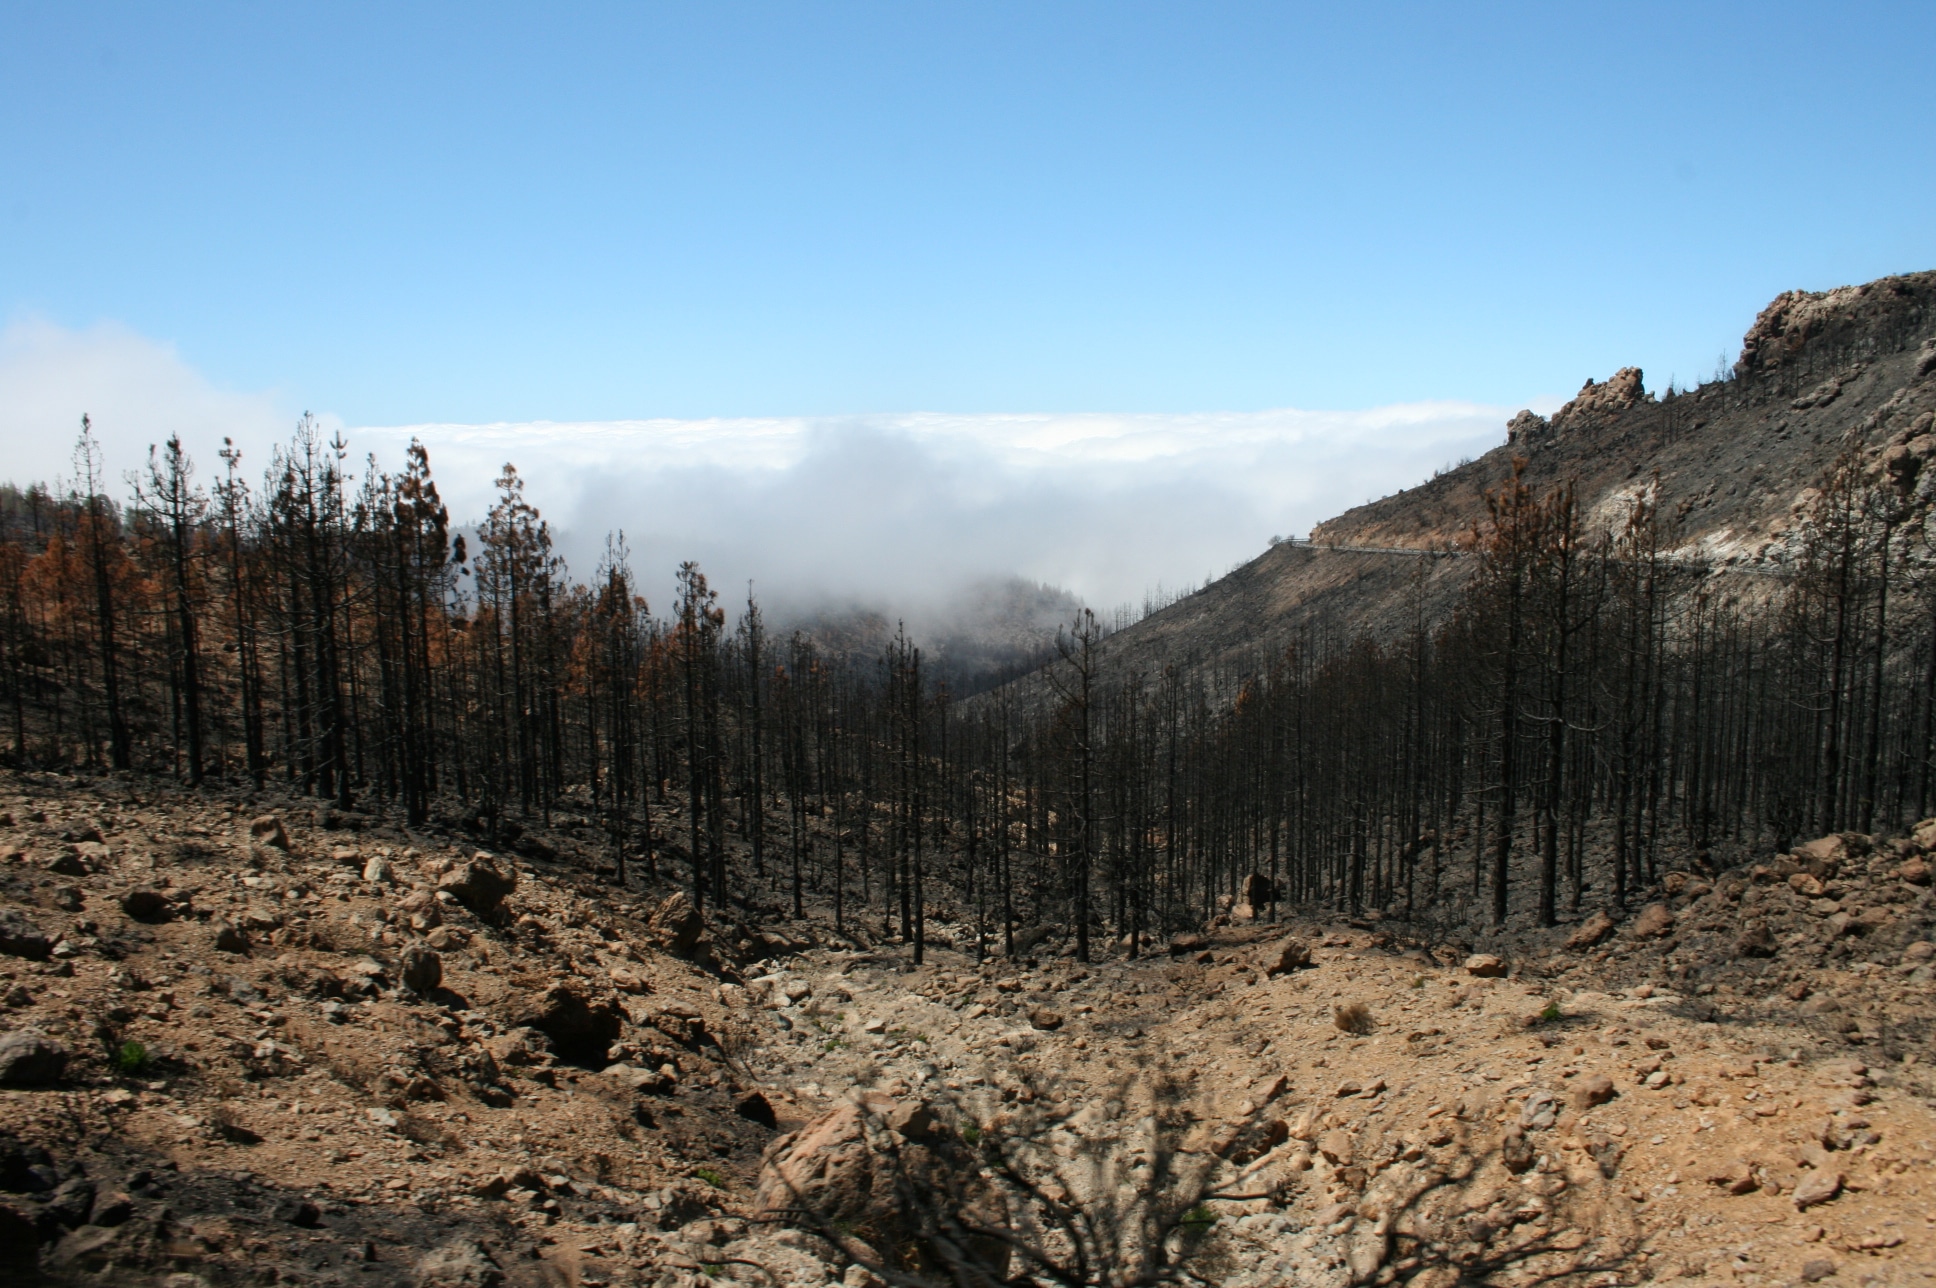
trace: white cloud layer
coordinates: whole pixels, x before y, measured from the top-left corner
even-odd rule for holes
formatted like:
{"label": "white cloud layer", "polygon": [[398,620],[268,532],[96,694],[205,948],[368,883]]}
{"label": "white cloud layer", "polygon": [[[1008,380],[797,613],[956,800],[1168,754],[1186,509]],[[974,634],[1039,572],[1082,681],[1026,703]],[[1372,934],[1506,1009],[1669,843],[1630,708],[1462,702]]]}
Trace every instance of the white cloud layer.
{"label": "white cloud layer", "polygon": [[[590,574],[609,531],[623,529],[646,591],[661,606],[679,559],[697,558],[730,599],[752,578],[766,600],[782,607],[852,599],[913,613],[936,605],[976,578],[1015,574],[1069,588],[1099,607],[1138,602],[1149,588],[1195,583],[1257,553],[1273,534],[1301,533],[1338,511],[1419,481],[1437,467],[1498,444],[1511,408],[1436,401],[1345,412],[1289,410],[1184,414],[940,414],[374,427],[346,428],[352,451],[393,467],[412,436],[423,439],[454,518],[481,516],[501,465],[514,461],[577,573]],[[92,412],[114,471],[135,468],[150,444],[178,431],[208,475],[224,434],[237,439],[257,472],[295,415],[275,397],[217,390],[169,349],[114,326],[77,332],[30,320],[0,331],[0,442],[6,443],[4,478],[67,476],[80,411]]]}
{"label": "white cloud layer", "polygon": [[206,468],[220,463],[215,455],[225,435],[244,445],[258,464],[266,461],[267,447],[292,424],[288,412],[273,395],[236,393],[216,388],[168,347],[112,323],[74,331],[40,319],[25,319],[0,330],[0,480],[49,482],[73,477],[73,454],[83,413],[90,415],[113,481],[145,461],[148,448],[177,433]]}

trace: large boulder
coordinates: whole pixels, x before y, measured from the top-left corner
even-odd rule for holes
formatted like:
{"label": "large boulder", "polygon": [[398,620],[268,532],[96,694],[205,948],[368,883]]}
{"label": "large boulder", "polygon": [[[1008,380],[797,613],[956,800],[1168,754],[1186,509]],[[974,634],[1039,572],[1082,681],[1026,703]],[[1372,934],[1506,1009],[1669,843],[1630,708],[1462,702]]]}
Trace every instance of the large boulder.
{"label": "large boulder", "polygon": [[57,1082],[64,1073],[69,1057],[67,1049],[59,1042],[36,1031],[22,1030],[0,1036],[0,1085],[21,1086],[41,1086]]}
{"label": "large boulder", "polygon": [[[925,1108],[873,1096],[839,1104],[805,1127],[777,1139],[765,1152],[754,1204],[758,1219],[788,1223],[840,1241],[847,1255],[871,1267],[918,1271],[947,1269],[927,1241],[937,1220],[951,1220],[957,1212],[982,1228],[1001,1228],[1007,1221],[995,1192],[981,1177],[978,1156],[955,1136],[937,1126]],[[958,1229],[951,1233],[995,1282],[1006,1282],[1007,1249],[995,1240],[973,1237]]]}
{"label": "large boulder", "polygon": [[458,863],[443,873],[438,882],[438,889],[450,895],[480,917],[487,918],[494,914],[502,900],[515,890],[517,881],[515,868],[481,851],[474,854],[471,859]]}
{"label": "large boulder", "polygon": [[704,923],[701,914],[688,895],[683,892],[675,892],[663,901],[651,916],[648,928],[671,953],[687,954],[696,946],[704,930]]}
{"label": "large boulder", "polygon": [[849,1230],[866,1244],[878,1264],[878,1249],[895,1246],[904,1229],[891,1168],[870,1143],[866,1111],[854,1102],[841,1103],[800,1130],[777,1139],[765,1153],[754,1205],[764,1219],[787,1221],[811,1230],[823,1226]]}

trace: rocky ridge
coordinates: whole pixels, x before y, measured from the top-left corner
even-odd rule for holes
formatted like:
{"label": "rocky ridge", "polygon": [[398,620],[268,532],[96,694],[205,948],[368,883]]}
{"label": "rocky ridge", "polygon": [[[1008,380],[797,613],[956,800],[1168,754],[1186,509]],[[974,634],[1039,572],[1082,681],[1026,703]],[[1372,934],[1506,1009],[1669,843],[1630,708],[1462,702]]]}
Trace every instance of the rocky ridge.
{"label": "rocky ridge", "polygon": [[1167,665],[1228,665],[1243,671],[1305,633],[1390,640],[1449,611],[1471,568],[1456,552],[1485,512],[1484,496],[1523,458],[1527,483],[1537,490],[1573,480],[1588,514],[1602,523],[1618,521],[1640,489],[1649,490],[1666,514],[1681,515],[1681,555],[1715,569],[1714,575],[1780,573],[1788,566],[1796,520],[1826,468],[1851,445],[1870,474],[1889,477],[1926,523],[1936,492],[1936,346],[1936,271],[1819,292],[1786,292],[1765,308],[1747,332],[1733,373],[1693,389],[1649,392],[1639,368],[1623,368],[1604,381],[1588,380],[1577,396],[1549,418],[1522,410],[1494,450],[1385,498],[1349,510],[1314,527],[1308,542],[1281,542],[1200,591],[1113,635],[1102,647],[1106,670],[1157,677]]}

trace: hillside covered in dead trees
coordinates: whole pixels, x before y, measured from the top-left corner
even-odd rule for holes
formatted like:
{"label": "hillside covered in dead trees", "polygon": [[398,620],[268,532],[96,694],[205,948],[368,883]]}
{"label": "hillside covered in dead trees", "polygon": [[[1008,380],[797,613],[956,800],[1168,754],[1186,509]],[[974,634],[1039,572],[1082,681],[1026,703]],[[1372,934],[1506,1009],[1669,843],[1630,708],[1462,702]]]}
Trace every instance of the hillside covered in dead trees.
{"label": "hillside covered in dead trees", "polygon": [[[1049,933],[1086,961],[1100,941],[1139,943],[1222,915],[1256,873],[1268,903],[1473,928],[1556,923],[1625,904],[1669,868],[1714,869],[1810,835],[1902,828],[1936,810],[1936,587],[1929,557],[1936,390],[1935,286],[1927,273],[1822,296],[1784,295],[1758,321],[1730,378],[1655,399],[1634,372],[1588,389],[1550,422],[1523,415],[1446,553],[1450,582],[1415,559],[1401,621],[1317,623],[1234,656],[1137,658],[1189,600],[1113,636],[1077,612],[1052,663],[1027,682],[962,700],[903,633],[873,657],[765,628],[757,604],[723,605],[697,566],[682,567],[674,603],[644,603],[618,537],[588,578],[564,568],[511,466],[481,523],[453,522],[421,448],[391,474],[305,424],[259,473],[224,447],[211,475],[179,440],[159,445],[123,495],[83,425],[73,488],[13,487],[0,494],[0,670],[9,761],[274,786],[345,811],[392,807],[413,824],[446,819],[494,845],[515,845],[534,822],[564,820],[600,838],[610,881],[677,874],[700,908],[799,916],[807,897],[828,899],[841,919],[921,946],[930,908],[969,926],[980,949],[1007,949],[1015,933]],[[1730,409],[1809,419],[1825,464],[1794,493],[1726,487],[1729,541],[1720,542],[1684,472],[1661,476],[1626,420],[1697,423]],[[1351,521],[1362,540],[1395,541],[1401,497]],[[1421,515],[1453,503],[1443,478],[1418,490]]]}
{"label": "hillside covered in dead trees", "polygon": [[[978,693],[901,631],[769,630],[756,603],[726,605],[690,563],[670,605],[645,603],[619,537],[589,579],[564,567],[512,467],[481,522],[454,521],[420,448],[392,475],[304,424],[259,475],[228,449],[210,478],[180,441],[161,444],[122,495],[83,421],[74,488],[0,490],[0,1271],[32,1284],[216,1288],[272,1283],[450,1288],[754,1285],[1368,1285],[1917,1282],[1936,1245],[1929,1218],[1936,759],[1936,588],[1931,558],[1936,345],[1929,275],[1771,305],[1731,378],[1654,398],[1627,372],[1545,422],[1521,416],[1503,452],[1422,487],[1415,532],[1390,500],[1318,534],[1347,550],[1294,546],[1114,634],[1076,611],[1045,667]],[[1785,487],[1697,486],[1652,428],[1805,414],[1810,449],[1781,459]],[[1327,558],[1388,561],[1351,619],[1347,576],[1306,619],[1261,613],[1245,648],[1215,635],[1263,581]]]}

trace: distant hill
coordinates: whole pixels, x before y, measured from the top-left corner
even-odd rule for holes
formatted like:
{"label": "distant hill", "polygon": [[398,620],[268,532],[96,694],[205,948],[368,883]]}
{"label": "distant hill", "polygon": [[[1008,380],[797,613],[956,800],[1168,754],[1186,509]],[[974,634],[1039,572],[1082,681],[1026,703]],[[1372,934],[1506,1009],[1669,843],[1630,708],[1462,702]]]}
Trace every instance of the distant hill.
{"label": "distant hill", "polygon": [[[946,682],[954,697],[972,696],[1037,668],[1052,655],[1054,635],[1083,608],[1081,599],[1063,589],[1015,577],[976,581],[940,606],[925,608],[904,619],[909,639],[922,650],[928,675]],[[818,648],[866,668],[881,656],[903,623],[875,607],[842,604],[788,615],[775,621],[776,633],[783,637],[795,629],[812,638]]]}

